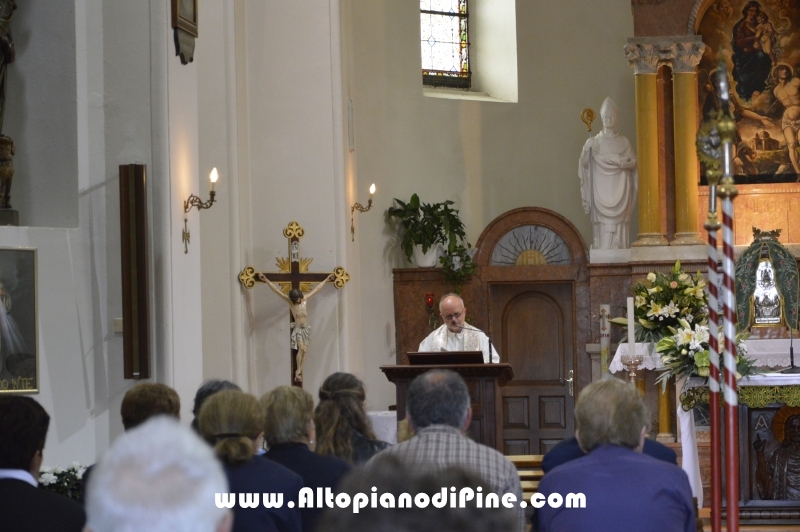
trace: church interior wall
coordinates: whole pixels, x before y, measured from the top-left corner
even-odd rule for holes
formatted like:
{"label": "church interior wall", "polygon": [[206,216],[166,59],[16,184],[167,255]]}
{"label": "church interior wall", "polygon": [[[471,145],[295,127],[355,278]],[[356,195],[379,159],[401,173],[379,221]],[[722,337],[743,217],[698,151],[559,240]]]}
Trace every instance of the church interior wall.
{"label": "church interior wall", "polygon": [[[486,225],[503,212],[522,206],[539,206],[555,210],[576,225],[587,242],[591,241],[589,219],[581,208],[577,161],[588,132],[578,117],[583,108],[592,107],[599,115],[592,132],[600,131],[599,106],[608,95],[620,106],[620,131],[635,145],[634,78],[621,49],[634,32],[629,2],[516,2],[519,103],[500,103],[424,98],[421,84],[418,3],[383,0],[352,3],[353,69],[350,80],[354,104],[358,191],[365,191],[372,181],[377,183],[376,208],[383,214],[395,197],[406,201],[415,192],[427,203],[453,199],[465,223],[470,241],[474,243]],[[364,370],[376,406],[383,407],[394,403],[394,388],[377,368],[395,359],[394,317],[392,303],[392,267],[409,267],[381,216],[370,213],[359,218],[358,232],[362,286]],[[631,234],[636,235],[635,214]]]}
{"label": "church interior wall", "polygon": [[[211,5],[203,12],[213,29],[203,36],[199,85],[200,117],[200,157],[204,172],[213,165],[230,169],[227,175],[221,172],[219,202],[231,201],[216,212],[201,213],[204,246],[203,259],[203,287],[204,340],[205,377],[232,378],[256,395],[290,382],[289,311],[286,304],[261,283],[252,290],[241,290],[236,276],[247,264],[265,272],[277,272],[276,257],[288,257],[288,244],[282,230],[293,220],[306,230],[300,242],[300,256],[312,258],[309,272],[332,271],[337,265],[349,269],[345,242],[349,233],[345,195],[341,68],[338,2],[319,1],[279,4],[233,1]],[[309,322],[313,333],[305,373],[305,389],[316,390],[330,373],[349,368],[344,305],[333,286],[326,286],[309,304]],[[220,79],[216,86],[209,86],[224,71],[235,77],[233,86]],[[358,291],[355,279],[344,288],[344,292]]]}
{"label": "church interior wall", "polygon": [[236,234],[230,232],[239,227],[237,216],[238,199],[235,195],[239,177],[236,164],[235,123],[235,91],[236,83],[235,60],[231,66],[228,56],[233,45],[229,38],[234,14],[232,3],[204,2],[202,6],[204,19],[217,22],[203,25],[203,38],[196,41],[198,80],[198,107],[204,111],[198,114],[199,170],[200,189],[207,185],[206,180],[211,169],[216,167],[221,177],[216,185],[217,201],[212,208],[199,214],[200,230],[207,244],[200,248],[202,268],[202,300],[204,304],[202,336],[203,344],[203,367],[205,376],[238,381],[234,365],[234,356],[220,356],[225,353],[233,354],[236,349],[234,327],[218,326],[221,317],[233,317],[238,309],[234,298],[229,297],[233,291],[241,299],[236,288],[236,271],[231,267],[232,259],[239,258]]}
{"label": "church interior wall", "polygon": [[[197,176],[197,69],[176,70],[166,3],[158,0],[147,2],[102,2],[80,0],[36,13],[36,20],[27,20],[23,8],[17,60],[32,63],[8,69],[15,87],[25,94],[9,94],[9,107],[19,104],[23,125],[19,137],[38,160],[39,177],[29,177],[24,156],[19,166],[14,190],[32,189],[31,206],[20,227],[0,227],[3,246],[37,247],[38,261],[37,309],[38,313],[39,393],[34,396],[52,416],[45,451],[45,465],[66,465],[75,460],[92,464],[122,431],[119,409],[123,395],[136,381],[123,379],[122,335],[114,332],[114,319],[122,317],[118,173],[119,165],[135,162],[148,165],[152,313],[151,349],[155,362],[151,378],[175,387],[184,399],[182,414],[188,424],[192,404],[189,400],[202,376],[201,341],[199,224],[192,220],[194,255],[184,256],[179,232],[183,225],[182,200],[201,185]],[[45,67],[30,53],[45,49],[53,55],[47,62],[54,70],[31,70],[31,66]],[[41,128],[39,122],[53,105],[66,108]],[[47,216],[38,216],[42,208],[54,211]]]}
{"label": "church interior wall", "polygon": [[78,227],[78,171],[76,131],[76,84],[75,25],[63,22],[75,20],[75,5],[71,2],[20,2],[14,15],[12,32],[15,44],[16,60],[8,70],[8,94],[14,95],[6,106],[2,133],[12,138],[16,147],[14,159],[15,175],[12,189],[11,204],[20,214],[20,225],[46,227]]}
{"label": "church interior wall", "polygon": [[[92,462],[120,432],[119,403],[132,382],[122,379],[122,340],[113,330],[113,319],[121,316],[117,165],[132,162],[147,164],[151,187],[154,379],[177,388],[182,398],[184,422],[190,420],[191,398],[202,377],[232,378],[257,394],[289,381],[289,309],[263,286],[243,294],[234,275],[246,265],[276,272],[275,258],[288,255],[282,229],[292,220],[306,228],[300,255],[313,258],[310,271],[329,271],[341,264],[354,276],[341,293],[325,286],[310,305],[313,337],[304,387],[313,393],[333,370],[355,371],[367,382],[369,409],[382,409],[394,403],[394,387],[377,368],[395,360],[391,269],[406,266],[382,217],[394,197],[405,199],[417,191],[425,202],[456,200],[472,243],[491,220],[512,208],[531,205],[549,208],[569,218],[588,240],[589,218],[582,212],[576,163],[587,134],[578,114],[612,96],[620,107],[620,131],[634,141],[633,77],[621,49],[634,30],[627,2],[599,6],[592,2],[536,4],[516,2],[519,104],[470,102],[423,97],[420,76],[417,8],[413,2],[344,0],[279,3],[201,0],[201,31],[194,63],[184,67],[175,56],[166,2],[102,2],[80,0],[70,3],[74,48],[57,37],[53,60],[74,77],[63,91],[74,110],[64,112],[64,143],[41,146],[44,161],[75,176],[47,172],[49,190],[65,201],[54,208],[52,228],[0,228],[4,243],[39,247],[39,279],[41,391],[36,397],[53,416],[45,463]],[[179,238],[183,223],[182,201],[191,193],[207,198],[207,174],[213,165],[221,171],[216,205],[210,210],[187,215],[192,238],[187,255]],[[371,182],[378,186],[372,211],[356,216],[356,242],[350,242],[349,205],[364,201]],[[30,40],[43,28],[63,26],[64,14],[53,10],[36,21]],[[353,100],[355,150],[347,149],[347,100]],[[18,87],[32,87],[34,72],[16,69]],[[34,135],[41,143],[53,142],[51,131]],[[47,98],[33,89],[25,97]]]}

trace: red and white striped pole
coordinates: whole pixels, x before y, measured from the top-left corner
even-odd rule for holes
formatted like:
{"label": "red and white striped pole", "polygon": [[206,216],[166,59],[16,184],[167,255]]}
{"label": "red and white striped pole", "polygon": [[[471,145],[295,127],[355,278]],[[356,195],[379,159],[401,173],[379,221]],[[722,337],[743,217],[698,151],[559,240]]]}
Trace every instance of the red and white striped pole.
{"label": "red and white striped pole", "polygon": [[720,83],[723,113],[717,125],[723,149],[722,171],[724,172],[717,192],[722,200],[723,252],[723,304],[724,360],[725,374],[722,388],[725,404],[725,412],[727,531],[732,532],[739,532],[739,472],[738,449],[738,398],[736,378],[735,325],[735,276],[733,250],[733,200],[737,194],[731,172],[732,146],[735,134],[735,123],[730,113],[728,80],[726,69],[718,68],[720,75]]}
{"label": "red and white striped pole", "polygon": [[[717,125],[718,116],[712,116],[704,124],[697,136],[697,152],[704,165],[709,188],[709,204],[707,220],[704,225],[708,236],[707,259],[708,297],[709,359],[710,363],[708,384],[709,388],[710,428],[711,450],[710,454],[711,470],[711,532],[722,532],[722,446],[720,410],[720,373],[719,318],[719,297],[718,288],[719,284],[717,234],[721,226],[718,215],[717,200],[717,187],[721,174],[720,140]],[[721,79],[716,85],[720,85]]]}
{"label": "red and white striped pole", "polygon": [[711,445],[710,457],[711,461],[711,520],[712,532],[721,532],[722,514],[721,450],[720,417],[720,405],[719,401],[720,387],[720,375],[718,333],[718,282],[717,233],[719,226],[716,210],[715,185],[709,181],[710,197],[714,196],[710,206],[708,219],[705,226],[708,232],[708,267],[709,319],[708,323],[709,335],[709,357],[710,361],[709,380],[710,433]]}

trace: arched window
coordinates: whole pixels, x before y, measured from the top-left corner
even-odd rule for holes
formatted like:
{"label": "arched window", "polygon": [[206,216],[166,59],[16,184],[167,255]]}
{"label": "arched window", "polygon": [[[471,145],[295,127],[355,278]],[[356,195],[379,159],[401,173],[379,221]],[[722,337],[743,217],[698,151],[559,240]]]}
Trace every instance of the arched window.
{"label": "arched window", "polygon": [[469,89],[471,85],[471,74],[469,62],[468,13],[467,0],[420,0],[421,49],[423,84],[430,86]]}

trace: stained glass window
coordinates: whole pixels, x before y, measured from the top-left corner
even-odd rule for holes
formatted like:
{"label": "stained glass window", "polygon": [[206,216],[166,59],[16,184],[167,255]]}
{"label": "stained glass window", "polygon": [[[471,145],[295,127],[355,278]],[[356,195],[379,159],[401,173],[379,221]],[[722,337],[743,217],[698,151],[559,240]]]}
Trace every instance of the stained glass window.
{"label": "stained glass window", "polygon": [[467,0],[420,0],[421,48],[423,83],[427,85],[462,88],[469,88],[471,81],[469,62],[468,17]]}

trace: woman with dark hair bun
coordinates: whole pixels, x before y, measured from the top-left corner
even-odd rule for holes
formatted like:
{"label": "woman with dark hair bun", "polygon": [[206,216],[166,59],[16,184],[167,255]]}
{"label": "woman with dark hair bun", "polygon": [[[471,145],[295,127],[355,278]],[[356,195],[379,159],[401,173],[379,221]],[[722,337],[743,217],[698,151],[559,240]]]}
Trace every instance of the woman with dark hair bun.
{"label": "woman with dark hair bun", "polygon": [[[248,493],[266,497],[266,493],[281,493],[286,501],[298,501],[299,492],[303,485],[302,478],[283,466],[256,454],[257,443],[263,435],[265,415],[263,407],[254,396],[236,390],[226,390],[211,395],[202,405],[199,415],[199,427],[201,435],[213,448],[218,459],[222,462],[229,485],[229,492],[235,494]],[[268,508],[258,500],[254,507],[244,508],[239,504],[234,505],[234,517],[233,532],[302,532],[301,517],[298,508],[290,508],[285,504],[276,508]]]}
{"label": "woman with dark hair bun", "polygon": [[373,456],[390,445],[385,442],[377,440],[373,431],[365,410],[365,393],[363,383],[352,374],[338,372],[329,376],[324,382],[319,391],[319,403],[315,411],[315,422],[317,439],[316,452],[323,455],[335,456],[356,465],[366,462]]}

